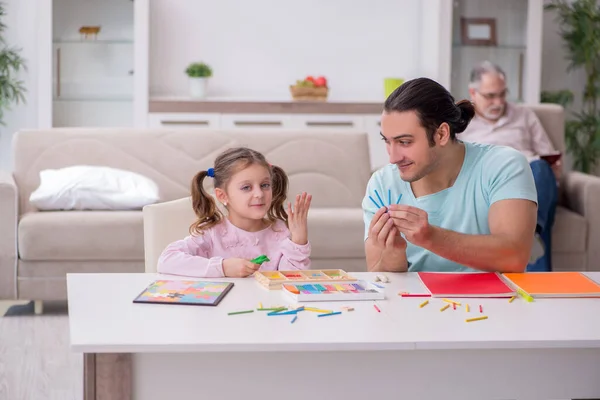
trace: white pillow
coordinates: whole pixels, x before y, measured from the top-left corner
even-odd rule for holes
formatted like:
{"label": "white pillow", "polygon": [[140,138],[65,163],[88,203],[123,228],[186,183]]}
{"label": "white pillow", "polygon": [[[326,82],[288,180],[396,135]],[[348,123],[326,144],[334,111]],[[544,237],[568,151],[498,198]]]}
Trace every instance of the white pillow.
{"label": "white pillow", "polygon": [[40,175],[40,186],[30,195],[30,201],[38,210],[118,210],[139,209],[148,204],[156,203],[159,199],[159,190],[155,182],[148,178],[133,172],[101,166],[90,166],[80,165],[54,170],[41,170]]}

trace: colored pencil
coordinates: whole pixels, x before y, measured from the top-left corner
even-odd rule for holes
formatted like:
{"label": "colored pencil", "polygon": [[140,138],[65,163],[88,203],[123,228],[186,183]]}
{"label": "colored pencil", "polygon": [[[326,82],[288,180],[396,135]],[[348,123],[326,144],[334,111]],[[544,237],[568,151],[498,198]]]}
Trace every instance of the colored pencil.
{"label": "colored pencil", "polygon": [[255,311],[253,310],[244,310],[246,311],[229,312],[228,315],[236,315],[241,314],[252,313]]}

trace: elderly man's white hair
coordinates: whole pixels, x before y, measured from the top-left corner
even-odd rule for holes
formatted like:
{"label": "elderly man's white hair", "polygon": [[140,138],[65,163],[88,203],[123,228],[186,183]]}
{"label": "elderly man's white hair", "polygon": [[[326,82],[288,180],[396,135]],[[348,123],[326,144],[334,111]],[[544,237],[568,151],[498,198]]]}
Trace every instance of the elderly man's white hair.
{"label": "elderly man's white hair", "polygon": [[478,88],[481,82],[482,76],[489,73],[496,74],[500,76],[505,80],[506,76],[502,68],[495,64],[489,61],[484,61],[473,68],[470,75],[470,79],[469,88]]}

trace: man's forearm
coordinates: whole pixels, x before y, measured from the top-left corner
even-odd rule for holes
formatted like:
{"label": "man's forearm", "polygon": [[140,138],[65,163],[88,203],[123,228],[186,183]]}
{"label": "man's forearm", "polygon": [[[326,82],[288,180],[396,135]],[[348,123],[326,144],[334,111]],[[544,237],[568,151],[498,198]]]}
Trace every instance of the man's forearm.
{"label": "man's forearm", "polygon": [[433,231],[428,244],[424,247],[437,255],[465,266],[485,271],[500,272],[523,272],[528,262],[531,249],[531,243],[516,243],[505,237],[498,235],[475,235],[465,234],[433,226]]}
{"label": "man's forearm", "polygon": [[396,249],[382,250],[379,248],[366,243],[366,252],[367,268],[369,272],[406,272],[408,264],[407,262],[405,250]]}

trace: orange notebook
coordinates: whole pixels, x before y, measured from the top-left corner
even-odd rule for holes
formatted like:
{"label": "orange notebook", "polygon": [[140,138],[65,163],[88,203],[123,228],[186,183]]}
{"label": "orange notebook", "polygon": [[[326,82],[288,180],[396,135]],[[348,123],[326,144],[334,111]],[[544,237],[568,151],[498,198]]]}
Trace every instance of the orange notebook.
{"label": "orange notebook", "polygon": [[600,285],[595,282],[580,272],[530,272],[528,273],[504,273],[503,275],[507,280],[510,283],[521,289],[533,297],[541,298],[548,297],[600,297]]}

